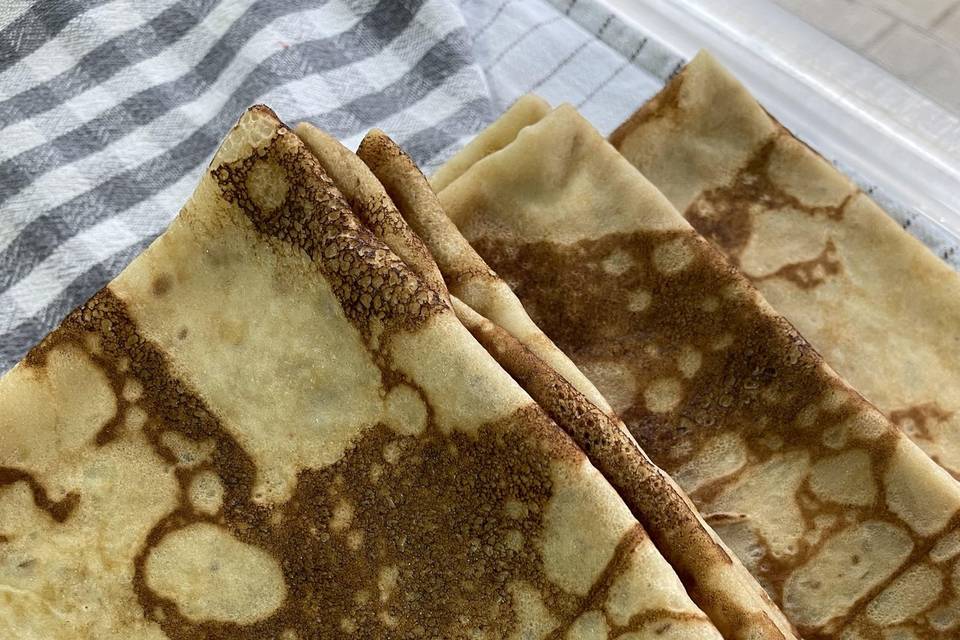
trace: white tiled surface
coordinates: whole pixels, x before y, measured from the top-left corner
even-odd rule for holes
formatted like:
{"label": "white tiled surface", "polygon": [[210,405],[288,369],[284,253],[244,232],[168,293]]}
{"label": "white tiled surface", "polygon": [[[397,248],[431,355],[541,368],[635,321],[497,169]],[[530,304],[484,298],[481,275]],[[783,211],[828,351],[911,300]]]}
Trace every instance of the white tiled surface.
{"label": "white tiled surface", "polygon": [[927,28],[931,26],[956,4],[956,0],[859,0],[858,4],[868,8],[876,8],[884,11],[902,21],[921,28]]}
{"label": "white tiled surface", "polygon": [[887,34],[868,48],[867,53],[875,60],[898,76],[908,78],[915,87],[934,98],[956,108],[960,108],[960,53],[942,42],[904,24],[899,24]]}
{"label": "white tiled surface", "polygon": [[859,4],[853,0],[778,0],[780,4],[807,22],[812,24],[826,33],[850,46],[858,49],[868,45],[896,23],[896,18],[880,10]]}
{"label": "white tiled surface", "polygon": [[947,42],[951,42],[956,46],[960,47],[960,9],[955,9],[949,13],[932,28],[933,33]]}
{"label": "white tiled surface", "polygon": [[784,8],[885,68],[955,113],[960,113],[960,0],[775,0]]}

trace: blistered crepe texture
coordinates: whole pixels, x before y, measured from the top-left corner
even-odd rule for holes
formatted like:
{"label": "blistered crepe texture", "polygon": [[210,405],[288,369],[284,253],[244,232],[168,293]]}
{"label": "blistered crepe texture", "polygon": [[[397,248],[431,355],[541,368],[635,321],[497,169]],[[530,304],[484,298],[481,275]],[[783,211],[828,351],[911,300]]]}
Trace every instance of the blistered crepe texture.
{"label": "blistered crepe texture", "polygon": [[696,229],[718,246],[761,291],[775,309],[789,319],[839,373],[908,433],[929,455],[956,476],[960,476],[960,277],[888,216],[860,189],[771,118],[738,82],[709,55],[702,52],[655,98],[616,131],[610,139],[671,201]]}
{"label": "blistered crepe texture", "polygon": [[0,637],[30,640],[93,638],[296,640],[323,637],[580,638],[719,637],[617,495],[578,450],[461,326],[443,295],[414,273],[363,225],[308,150],[267,108],[255,107],[231,131],[190,201],[167,231],[106,288],[73,314],[0,381]]}
{"label": "blistered crepe texture", "polygon": [[662,195],[571,108],[561,107],[533,126],[523,129],[511,144],[479,161],[440,194],[444,208],[481,256],[513,287],[533,320],[587,374],[623,418],[646,453],[684,488],[704,515],[806,638],[942,637],[960,614],[960,532],[957,528],[960,492],[954,480],[833,372],[786,320],[776,314],[739,272],[694,231]]}
{"label": "blistered crepe texture", "polygon": [[[536,352],[556,369],[563,372],[582,392],[601,408],[610,411],[609,406],[592,384],[573,364],[531,321],[513,292],[482,261],[441,210],[435,195],[427,184],[418,189],[409,189],[410,179],[424,180],[417,167],[410,162],[411,176],[388,161],[396,146],[381,132],[374,131],[363,140],[359,153],[380,169],[378,178],[359,157],[323,131],[307,123],[301,123],[296,130],[351,201],[364,220],[412,268],[444,290],[449,287],[453,294],[461,297],[483,313],[494,315],[515,334],[523,336]],[[406,221],[399,213],[391,195],[409,212]],[[475,140],[461,153],[468,154],[481,141]],[[499,147],[486,145],[482,149],[492,151]],[[534,107],[522,110],[543,114]]]}
{"label": "blistered crepe texture", "polygon": [[[643,454],[620,419],[614,415],[604,399],[601,405],[590,400],[598,391],[530,320],[516,296],[471,247],[443,211],[432,188],[410,157],[382,132],[374,130],[365,137],[356,153],[377,177],[374,181],[361,167],[348,174],[331,165],[330,173],[345,192],[362,185],[360,201],[392,201],[397,207],[377,207],[378,222],[373,226],[391,232],[385,241],[417,271],[433,274],[439,269],[452,291],[470,301],[470,306],[454,297],[452,303],[459,319],[506,370],[589,457],[615,489],[680,576],[695,602],[705,611],[724,636],[731,639],[794,638],[790,625],[753,578],[702,520],[679,488]],[[452,166],[463,166],[508,144],[529,120],[518,116],[537,106],[545,116],[546,103],[531,96],[520,100],[455,159]],[[297,131],[319,158],[350,157],[341,144],[309,125],[299,125]],[[488,139],[503,141],[499,148],[484,145],[483,154],[476,154],[476,146]],[[436,262],[421,260],[425,250],[436,258]],[[386,189],[389,198],[384,199],[378,189]],[[489,317],[476,313],[481,308]]]}

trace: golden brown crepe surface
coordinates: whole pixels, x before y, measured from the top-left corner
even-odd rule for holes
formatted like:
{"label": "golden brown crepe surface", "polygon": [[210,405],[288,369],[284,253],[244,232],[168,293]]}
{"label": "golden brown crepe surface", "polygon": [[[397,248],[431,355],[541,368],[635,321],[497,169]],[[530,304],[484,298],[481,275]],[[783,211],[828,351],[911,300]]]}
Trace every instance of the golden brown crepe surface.
{"label": "golden brown crepe surface", "polygon": [[[682,491],[643,454],[621,420],[613,414],[605,400],[601,409],[577,389],[581,387],[596,397],[596,390],[556,346],[533,325],[509,287],[484,263],[444,213],[432,189],[409,156],[382,132],[373,131],[364,138],[357,153],[373,170],[399,208],[393,215],[401,215],[415,228],[438,261],[443,275],[456,293],[466,295],[471,303],[524,338],[523,342],[455,297],[451,300],[461,322],[564,431],[585,451],[593,464],[604,474],[651,536],[657,546],[678,573],[694,599],[728,639],[794,638],[788,622],[762,589],[698,515]],[[500,120],[481,134],[481,139],[499,139],[504,147],[528,121],[515,115],[525,111],[532,98],[520,99]],[[324,142],[303,126],[297,130],[322,147]],[[473,142],[461,154],[478,158]],[[575,373],[569,381],[557,371]],[[465,165],[460,156],[453,160],[455,166]],[[388,228],[403,225],[400,219]],[[408,252],[420,256],[420,250]]]}
{"label": "golden brown crepe surface", "polygon": [[860,189],[771,118],[739,83],[708,54],[700,53],[664,90],[610,136],[615,146],[661,190],[696,229],[714,243],[759,288],[769,302],[807,337],[828,363],[953,475],[960,476],[960,277],[918,241],[903,230]]}
{"label": "golden brown crepe surface", "polygon": [[942,637],[960,611],[959,592],[954,583],[960,491],[954,481],[836,375],[786,320],[776,314],[744,278],[686,224],[674,208],[571,108],[565,106],[520,132],[513,143],[480,161],[439,194],[447,212],[479,253],[514,289],[532,318],[588,376],[624,419],[644,450],[686,490],[704,515],[807,638]]}
{"label": "golden brown crepe surface", "polygon": [[36,640],[77,638],[298,640],[319,637],[677,637],[719,637],[619,498],[580,452],[460,325],[442,293],[430,287],[360,223],[314,157],[268,109],[256,107],[231,131],[190,201],[168,230],[105,289],[72,315],[0,381],[0,637]]}

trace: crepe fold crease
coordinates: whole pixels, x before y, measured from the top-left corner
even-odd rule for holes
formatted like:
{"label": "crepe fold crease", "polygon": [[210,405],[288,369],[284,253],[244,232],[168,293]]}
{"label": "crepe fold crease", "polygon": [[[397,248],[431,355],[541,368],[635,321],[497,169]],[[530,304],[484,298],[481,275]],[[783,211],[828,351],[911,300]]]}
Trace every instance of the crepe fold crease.
{"label": "crepe fold crease", "polygon": [[644,452],[685,490],[699,510],[805,638],[939,637],[960,615],[960,592],[952,579],[958,571],[960,487],[876,409],[845,383],[731,264],[691,227],[665,197],[571,108],[564,105],[526,127],[497,122],[499,146],[489,154],[470,148],[474,162],[440,192],[442,207],[483,260],[510,284],[531,319],[587,376],[624,421]]}
{"label": "crepe fold crease", "polygon": [[0,381],[0,636],[28,640],[95,639],[301,639],[318,637],[581,638],[720,638],[621,499],[576,446],[463,328],[412,234],[377,223],[394,219],[389,198],[360,162],[328,150],[317,157],[265,107],[253,107],[227,136],[188,203],[164,234],[103,290],[78,309]]}
{"label": "crepe fold crease", "polygon": [[[365,137],[356,153],[371,169],[394,202],[403,222],[392,223],[392,228],[408,223],[437,261],[441,273],[454,295],[452,304],[461,322],[564,431],[576,442],[619,493],[667,559],[678,572],[694,600],[705,610],[726,638],[793,638],[791,627],[757,583],[700,518],[681,490],[643,454],[622,422],[574,364],[534,325],[511,290],[470,246],[443,211],[430,185],[407,154],[380,131],[372,131]],[[529,124],[528,113],[546,114],[543,101],[529,96],[519,102],[457,157],[451,166],[469,166],[468,161],[501,148],[488,142],[492,139],[505,145],[514,137],[507,131]],[[332,140],[308,125],[301,125],[297,131],[320,156]]]}

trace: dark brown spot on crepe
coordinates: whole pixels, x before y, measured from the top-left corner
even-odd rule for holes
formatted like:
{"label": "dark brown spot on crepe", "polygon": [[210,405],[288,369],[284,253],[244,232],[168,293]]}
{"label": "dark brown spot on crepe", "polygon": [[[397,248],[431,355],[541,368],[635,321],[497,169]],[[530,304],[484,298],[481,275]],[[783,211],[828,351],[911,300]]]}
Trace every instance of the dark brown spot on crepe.
{"label": "dark brown spot on crepe", "polygon": [[[838,220],[843,217],[846,207],[855,196],[856,192],[847,195],[837,205],[809,205],[782,187],[770,176],[770,161],[789,132],[779,131],[765,143],[759,146],[738,171],[730,184],[704,191],[691,202],[684,214],[686,218],[697,231],[722,250],[731,262],[739,268],[742,255],[752,236],[754,218],[772,211],[787,209],[811,216],[823,216],[830,219]],[[778,271],[778,275],[788,279],[805,288],[812,288],[822,283],[828,276],[840,273],[840,264],[831,240],[816,260],[820,260],[819,264],[799,260],[786,265]],[[755,281],[762,279],[747,273],[747,277]]]}
{"label": "dark brown spot on crepe", "polygon": [[749,515],[741,513],[718,512],[709,513],[703,514],[704,521],[713,526],[730,524],[742,522],[749,519]]}
{"label": "dark brown spot on crepe", "polygon": [[889,415],[891,421],[905,431],[910,437],[931,440],[930,426],[949,420],[955,413],[944,409],[935,402],[926,402],[891,411]]}
{"label": "dark brown spot on crepe", "polygon": [[[108,371],[122,369],[143,382],[144,392],[137,402],[149,417],[142,428],[157,455],[173,466],[179,461],[163,443],[162,434],[173,431],[192,442],[213,441],[210,459],[192,468],[175,468],[181,503],[153,527],[135,559],[134,591],[146,617],[157,623],[171,640],[222,638],[260,640],[292,628],[300,638],[340,637],[342,620],[350,619],[359,637],[459,637],[469,628],[506,630],[517,623],[510,588],[519,581],[535,587],[553,616],[571,620],[584,610],[586,599],[563,592],[545,577],[539,549],[545,507],[553,491],[550,464],[560,458],[582,459],[578,449],[561,437],[544,413],[533,403],[500,421],[483,426],[478,434],[440,433],[428,407],[428,427],[422,436],[399,436],[380,424],[368,429],[350,447],[341,460],[326,468],[301,471],[292,497],[283,504],[268,507],[253,500],[256,465],[190,386],[173,375],[163,352],[137,332],[122,302],[106,289],[70,315],[32,354],[40,362],[50,350],[65,344],[82,345],[90,331],[99,332],[99,360]],[[284,575],[288,596],[280,608],[264,620],[245,625],[214,622],[195,622],[183,616],[174,602],[158,596],[148,586],[145,563],[153,548],[169,534],[198,521],[216,524],[244,543],[257,546],[275,557]],[[224,487],[223,506],[217,515],[200,514],[187,500],[189,483],[201,472],[214,472]],[[397,583],[389,599],[358,605],[356,595],[364,591],[376,594],[381,569],[397,568]],[[35,500],[59,518],[74,507],[75,499],[52,503],[34,482]],[[345,499],[354,509],[347,531],[330,526],[336,504]],[[384,370],[384,387],[414,383],[396,372]],[[521,518],[504,516],[506,502],[517,501],[526,507]],[[9,470],[1,479],[30,481],[29,476]],[[363,535],[358,549],[349,542],[351,531]],[[387,446],[398,453],[393,464],[384,457]],[[506,543],[508,537],[519,534],[520,545]],[[370,472],[375,466],[381,470],[375,479]]]}
{"label": "dark brown spot on crepe", "polygon": [[170,276],[166,274],[161,274],[154,277],[151,283],[151,290],[154,295],[161,296],[167,293],[170,289],[172,285],[172,280]]}
{"label": "dark brown spot on crepe", "polygon": [[828,240],[823,250],[815,257],[807,260],[784,265],[772,273],[762,276],[754,276],[750,278],[755,282],[771,279],[782,279],[790,281],[798,287],[804,289],[814,288],[825,282],[829,277],[841,274],[843,266],[838,254],[833,240]]}
{"label": "dark brown spot on crepe", "polygon": [[[621,415],[642,447],[659,467],[676,474],[716,434],[737,434],[743,443],[748,468],[793,451],[812,455],[811,463],[837,452],[823,444],[824,433],[839,429],[854,416],[867,411],[880,420],[874,409],[832,375],[815,352],[783,318],[762,310],[752,289],[729,263],[690,231],[617,234],[564,246],[547,242],[515,243],[487,238],[476,239],[473,244],[484,259],[511,284],[533,320],[577,364],[586,368],[610,363],[624,368],[637,383],[633,402]],[[807,529],[814,530],[814,518],[822,514],[836,517],[835,523],[823,530],[824,540],[846,526],[850,518],[888,521],[904,531],[906,523],[887,507],[883,477],[898,441],[892,426],[874,439],[856,444],[869,453],[877,501],[863,508],[820,500],[805,482],[794,496]],[[765,551],[753,569],[776,602],[781,602],[784,582],[794,569],[808,561],[819,546],[801,538],[794,552],[778,558]],[[656,247],[684,235],[695,257],[686,268],[669,276],[657,271],[653,257]],[[657,379],[675,380],[681,391],[678,403],[667,411],[651,411],[647,405],[644,391]],[[690,496],[703,509],[741,476],[735,473],[703,485]],[[952,530],[954,522],[932,537],[912,533],[915,548],[902,567],[918,562],[943,534]],[[684,378],[677,363],[684,350],[692,348],[701,355],[700,366],[692,377]],[[651,292],[650,303],[639,311],[630,311],[626,302],[631,291]],[[630,267],[614,275],[603,269],[603,260],[616,253]],[[819,408],[812,425],[803,425],[803,411],[812,405]],[[850,621],[867,602],[866,598],[850,609],[844,619]],[[723,518],[726,526],[750,526],[748,520]],[[814,628],[800,630],[807,638],[827,637]],[[824,407],[822,399],[838,393],[839,402]],[[596,379],[602,394],[623,389],[605,389],[604,380]],[[759,548],[770,549],[769,544],[758,534]],[[778,445],[766,446],[773,436]]]}
{"label": "dark brown spot on crepe", "polygon": [[0,488],[20,482],[26,483],[30,489],[34,503],[37,507],[45,512],[54,520],[59,523],[65,522],[70,516],[79,502],[80,496],[75,492],[69,492],[61,499],[57,501],[49,498],[46,489],[28,472],[10,467],[0,467]]}
{"label": "dark brown spot on crepe", "polygon": [[635,112],[609,136],[609,142],[615,147],[619,148],[625,139],[636,129],[653,120],[669,117],[678,110],[682,88],[686,77],[686,67],[656,95]]}

